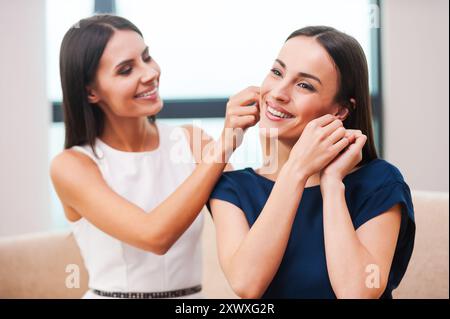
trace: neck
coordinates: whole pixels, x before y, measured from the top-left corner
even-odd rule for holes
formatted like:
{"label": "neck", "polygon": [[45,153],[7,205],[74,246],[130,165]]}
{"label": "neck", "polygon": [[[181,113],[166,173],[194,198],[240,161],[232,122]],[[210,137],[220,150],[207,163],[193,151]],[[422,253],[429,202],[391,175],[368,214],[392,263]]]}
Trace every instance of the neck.
{"label": "neck", "polygon": [[121,118],[105,116],[105,124],[104,129],[100,137],[103,142],[116,149],[127,152],[137,152],[150,151],[156,149],[159,145],[157,128],[148,121],[147,117],[129,118]]}
{"label": "neck", "polygon": [[[261,141],[263,157],[263,165],[259,170],[258,168],[258,173],[272,180],[276,180],[282,168],[289,158],[290,152],[297,141],[279,139],[276,137],[262,136]],[[314,186],[320,184],[320,172],[310,176],[307,181],[305,186],[307,187]]]}

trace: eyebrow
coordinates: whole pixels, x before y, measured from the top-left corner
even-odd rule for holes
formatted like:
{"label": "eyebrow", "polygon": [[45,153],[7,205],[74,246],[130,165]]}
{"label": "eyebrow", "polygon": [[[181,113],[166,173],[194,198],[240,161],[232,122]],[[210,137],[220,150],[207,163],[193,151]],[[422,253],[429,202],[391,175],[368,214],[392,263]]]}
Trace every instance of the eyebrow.
{"label": "eyebrow", "polygon": [[[298,75],[301,77],[310,78],[315,80],[321,84],[322,86],[322,83],[319,78],[315,76],[308,73],[302,72],[298,72]],[[275,59],[275,61],[279,63],[282,67],[286,69],[286,64],[282,61],[278,59]]]}
{"label": "eyebrow", "polygon": [[[133,62],[134,59],[129,59],[125,60],[116,65],[115,69],[116,69],[123,65]],[[142,57],[147,51],[148,53],[148,47],[147,45],[141,54]]]}

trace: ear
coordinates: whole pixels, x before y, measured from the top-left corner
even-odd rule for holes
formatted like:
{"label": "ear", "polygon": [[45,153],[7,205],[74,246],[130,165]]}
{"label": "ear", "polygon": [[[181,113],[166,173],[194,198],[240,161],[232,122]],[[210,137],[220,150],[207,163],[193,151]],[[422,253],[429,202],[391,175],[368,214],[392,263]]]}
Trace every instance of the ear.
{"label": "ear", "polygon": [[86,87],[86,90],[88,95],[88,99],[89,103],[94,104],[98,103],[100,100],[100,98],[96,90],[90,87]]}
{"label": "ear", "polygon": [[356,103],[355,99],[351,98],[347,105],[341,105],[343,104],[338,105],[338,109],[336,113],[333,114],[340,120],[343,121],[347,118],[350,113],[350,111],[355,109]]}

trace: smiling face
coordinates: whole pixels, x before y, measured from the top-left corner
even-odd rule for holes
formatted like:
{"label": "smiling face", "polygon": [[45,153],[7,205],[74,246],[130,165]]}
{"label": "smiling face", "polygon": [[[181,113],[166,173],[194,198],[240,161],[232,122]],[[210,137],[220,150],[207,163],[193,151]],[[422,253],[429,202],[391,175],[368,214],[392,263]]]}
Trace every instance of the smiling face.
{"label": "smiling face", "polygon": [[88,98],[90,103],[98,104],[108,116],[134,117],[149,116],[157,114],[161,109],[163,105],[162,101],[159,95],[159,89],[160,69],[157,63],[153,60],[149,54],[148,49],[143,39],[138,33],[128,30],[116,30],[106,46],[101,58],[94,82],[88,89]]}
{"label": "smiling face", "polygon": [[[337,115],[344,118],[346,114],[346,110],[334,101],[339,85],[339,74],[332,59],[327,52],[313,37],[298,36],[288,40],[282,48],[270,71],[261,86],[261,94],[260,109],[261,115],[260,128],[274,128],[278,129],[276,136],[280,139],[293,142],[297,141],[306,125],[312,120],[326,114]],[[262,135],[267,130],[261,130]]]}

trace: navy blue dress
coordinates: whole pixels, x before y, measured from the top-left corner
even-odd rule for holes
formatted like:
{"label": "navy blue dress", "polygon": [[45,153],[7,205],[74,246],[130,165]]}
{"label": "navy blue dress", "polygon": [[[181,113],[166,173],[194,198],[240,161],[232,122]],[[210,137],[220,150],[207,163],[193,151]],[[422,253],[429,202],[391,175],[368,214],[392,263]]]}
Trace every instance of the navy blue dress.
{"label": "navy blue dress", "polygon": [[[298,209],[285,253],[277,273],[262,298],[310,298],[321,299],[336,298],[329,279],[327,270],[324,241],[323,218],[323,204],[320,186],[305,187]],[[392,290],[398,286],[407,268],[413,250],[415,233],[414,213],[410,190],[398,169],[386,161],[376,158],[344,178],[346,203],[355,229],[399,203],[402,208],[402,214],[400,231],[386,289],[381,298],[392,298]],[[264,206],[274,186],[274,182],[258,174],[251,168],[224,173],[211,194],[210,199],[219,199],[233,204],[243,211],[248,222],[251,227],[258,217]]]}

